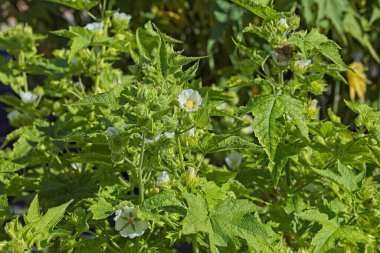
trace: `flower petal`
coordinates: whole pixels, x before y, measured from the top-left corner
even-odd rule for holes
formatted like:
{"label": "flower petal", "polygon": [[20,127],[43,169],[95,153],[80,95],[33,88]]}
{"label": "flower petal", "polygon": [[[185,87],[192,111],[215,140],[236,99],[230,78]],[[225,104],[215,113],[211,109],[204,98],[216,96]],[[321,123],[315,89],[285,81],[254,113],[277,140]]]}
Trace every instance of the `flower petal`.
{"label": "flower petal", "polygon": [[129,225],[128,226],[124,228],[124,229],[119,232],[122,237],[128,237],[133,238],[135,237],[134,233],[135,235],[135,232],[132,227],[133,226]]}
{"label": "flower petal", "polygon": [[148,227],[148,222],[144,221],[139,221],[134,223],[135,228],[135,232],[140,235],[142,235],[144,232]]}
{"label": "flower petal", "polygon": [[115,229],[119,231],[127,224],[127,221],[121,217],[118,217],[115,221]]}

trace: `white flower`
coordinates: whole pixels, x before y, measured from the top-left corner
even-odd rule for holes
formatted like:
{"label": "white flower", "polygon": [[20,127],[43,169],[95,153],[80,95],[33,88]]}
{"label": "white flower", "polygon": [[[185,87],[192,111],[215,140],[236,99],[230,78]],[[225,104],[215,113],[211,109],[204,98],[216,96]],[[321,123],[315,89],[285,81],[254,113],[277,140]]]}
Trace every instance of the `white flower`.
{"label": "white flower", "polygon": [[173,132],[164,132],[163,135],[165,138],[172,139],[175,135],[175,133]]}
{"label": "white flower", "polygon": [[247,114],[243,115],[242,118],[243,118],[245,122],[249,123],[249,126],[246,127],[241,129],[241,131],[245,134],[252,134],[254,131],[252,126],[253,122],[253,120],[252,116],[251,116]]}
{"label": "white flower", "polygon": [[152,144],[160,140],[162,136],[163,137],[168,139],[172,139],[175,135],[175,133],[173,132],[164,132],[163,134],[159,134],[155,136],[153,140],[151,139],[146,138],[145,141],[145,143],[150,144]]}
{"label": "white flower", "polygon": [[217,106],[216,105],[216,109],[220,110],[224,110],[229,108],[229,104],[225,102],[223,102]]}
{"label": "white flower", "polygon": [[82,164],[80,163],[71,163],[70,165],[72,169],[77,170],[81,168],[82,166]]}
{"label": "white flower", "polygon": [[[163,135],[164,134],[159,134],[155,136],[153,140],[151,139],[146,138],[145,141],[146,144],[153,144],[158,141],[160,140]],[[170,138],[168,137],[164,136],[167,138]]]}
{"label": "white flower", "polygon": [[309,114],[311,118],[316,119],[318,118],[319,112],[319,108],[317,107],[318,101],[319,100],[314,99],[312,100],[307,104],[309,105],[308,110],[308,114]]}
{"label": "white flower", "polygon": [[15,110],[7,114],[7,117],[10,122],[17,120],[21,115],[21,113],[19,111]]}
{"label": "white flower", "polygon": [[314,99],[311,101],[311,103],[310,107],[314,109],[316,109],[317,108],[318,100]]}
{"label": "white flower", "polygon": [[118,20],[124,21],[128,21],[128,23],[131,19],[132,17],[131,15],[127,15],[126,13],[119,12],[121,13],[117,12],[114,12],[116,13],[113,13],[113,19]]}
{"label": "white flower", "polygon": [[197,111],[202,103],[202,98],[198,92],[198,91],[190,89],[186,89],[188,90],[182,90],[178,96],[178,101],[180,104],[181,108],[185,110],[186,112],[190,112]]}
{"label": "white flower", "polygon": [[295,65],[300,66],[298,67],[304,68],[310,65],[311,64],[311,60],[297,60],[296,62],[295,60]]}
{"label": "white flower", "polygon": [[196,128],[194,127],[190,129],[187,131],[187,133],[188,137],[192,137],[195,136],[196,132]]}
{"label": "white flower", "polygon": [[225,157],[225,161],[228,167],[228,168],[232,169],[236,169],[236,168],[240,167],[242,160],[242,155],[238,152],[234,151],[230,153]]}
{"label": "white flower", "polygon": [[170,181],[170,179],[169,174],[165,171],[164,171],[160,173],[157,178],[156,182],[156,186],[159,187],[166,183]]}
{"label": "white flower", "polygon": [[94,32],[100,32],[102,31],[104,27],[104,23],[102,22],[95,22],[87,24],[84,28]]}
{"label": "white flower", "polygon": [[143,235],[145,231],[148,227],[148,222],[140,220],[137,219],[136,214],[136,210],[134,207],[124,206],[122,209],[116,210],[115,215],[116,215],[114,219],[115,223],[115,229],[119,232],[122,237],[128,237],[132,239],[138,236],[139,236]]}
{"label": "white flower", "polygon": [[20,93],[20,97],[23,102],[27,104],[31,104],[35,102],[38,98],[38,95],[35,94],[28,91],[26,92],[22,92]]}
{"label": "white flower", "polygon": [[107,130],[107,136],[110,138],[114,138],[120,135],[121,133],[121,132],[118,128],[114,127],[108,127]]}
{"label": "white flower", "polygon": [[310,60],[298,60],[294,62],[294,65],[295,71],[301,73],[301,74],[304,73],[308,66],[311,65],[312,61]]}
{"label": "white flower", "polygon": [[286,29],[290,28],[289,27],[289,26],[286,19],[285,18],[281,18],[279,21],[280,24]]}
{"label": "white flower", "polygon": [[196,176],[196,172],[194,167],[188,167],[187,172],[188,174],[195,177]]}

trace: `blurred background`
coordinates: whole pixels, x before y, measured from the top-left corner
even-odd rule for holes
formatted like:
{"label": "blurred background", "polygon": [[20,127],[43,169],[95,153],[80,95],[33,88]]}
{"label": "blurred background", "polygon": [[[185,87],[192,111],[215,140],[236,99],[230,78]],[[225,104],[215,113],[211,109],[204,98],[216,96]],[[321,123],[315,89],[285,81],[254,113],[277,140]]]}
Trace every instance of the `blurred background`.
{"label": "blurred background", "polygon": [[[177,46],[177,50],[183,49],[185,55],[196,56],[210,56],[201,62],[197,77],[202,79],[204,85],[225,87],[230,77],[240,73],[254,74],[254,66],[249,60],[240,56],[236,49],[232,39],[237,37],[240,31],[250,23],[260,24],[261,20],[228,0],[154,0],[146,1],[124,0],[109,0],[108,9],[118,10],[132,15],[131,26],[132,30],[144,25],[148,20],[154,22],[162,31],[184,42]],[[309,30],[314,26],[342,47],[341,53],[346,64],[357,62],[363,67],[362,76],[365,80],[367,92],[358,99],[372,106],[380,108],[380,88],[379,59],[380,45],[378,41],[380,33],[380,0],[274,0],[276,10],[293,12],[300,16],[301,20],[300,30]],[[50,34],[49,31],[61,29],[76,25],[81,26],[93,21],[88,12],[75,10],[46,0],[0,0],[0,30],[4,31],[20,23],[27,23],[32,26],[35,33],[46,35],[46,39],[41,41],[38,47],[40,54],[50,57],[54,49],[65,47],[67,41],[63,38]],[[344,104],[344,99],[350,99],[349,92],[349,85],[356,89],[352,83],[348,84],[326,77],[329,86],[326,93],[318,98],[321,106],[321,118],[327,117],[327,108],[332,107],[333,111],[342,117],[344,123],[349,124],[353,121],[354,117]],[[5,110],[5,105],[0,104],[0,141],[12,130],[8,123]],[[236,91],[243,104],[248,88]],[[96,17],[100,17],[100,9],[96,6],[89,11]],[[0,93],[5,94],[11,92],[9,88],[0,83]],[[248,38],[245,43],[253,47],[259,43]],[[5,51],[0,48],[0,55],[4,58],[9,57]],[[346,72],[341,74],[347,79]]]}

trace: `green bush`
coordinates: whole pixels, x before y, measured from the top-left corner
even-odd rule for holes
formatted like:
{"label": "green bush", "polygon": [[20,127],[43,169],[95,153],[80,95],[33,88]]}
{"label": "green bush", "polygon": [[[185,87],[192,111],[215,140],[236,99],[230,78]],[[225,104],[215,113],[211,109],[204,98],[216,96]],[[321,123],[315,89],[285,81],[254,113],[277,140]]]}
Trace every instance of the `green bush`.
{"label": "green bush", "polygon": [[[198,1],[156,2],[135,1],[49,0],[55,3],[39,2],[24,3],[36,16],[30,22],[5,29],[0,34],[0,47],[7,53],[0,57],[0,81],[11,88],[13,93],[0,95],[0,101],[7,106],[9,122],[15,129],[5,137],[0,154],[0,215],[3,226],[0,244],[1,252],[172,252],[178,244],[189,243],[196,252],[379,252],[380,198],[379,194],[380,156],[380,112],[375,108],[377,87],[373,85],[366,101],[365,91],[368,81],[363,64],[340,54],[341,44],[345,54],[361,44],[364,62],[377,66],[378,56],[372,39],[378,31],[361,29],[365,24],[377,22],[375,8],[370,19],[366,18],[367,7],[358,5],[363,14],[359,15],[354,4],[341,5],[327,1],[277,1],[275,7],[270,0]],[[1,5],[8,13],[25,8],[7,1]],[[56,3],[63,5],[57,10],[70,11],[70,18],[57,13]],[[60,21],[49,25],[48,17],[56,17]],[[67,28],[63,24],[65,19],[74,23]],[[294,13],[305,9],[300,18]],[[325,34],[336,36],[336,43]],[[352,100],[348,101],[348,83]],[[357,95],[361,102],[353,101]]]}

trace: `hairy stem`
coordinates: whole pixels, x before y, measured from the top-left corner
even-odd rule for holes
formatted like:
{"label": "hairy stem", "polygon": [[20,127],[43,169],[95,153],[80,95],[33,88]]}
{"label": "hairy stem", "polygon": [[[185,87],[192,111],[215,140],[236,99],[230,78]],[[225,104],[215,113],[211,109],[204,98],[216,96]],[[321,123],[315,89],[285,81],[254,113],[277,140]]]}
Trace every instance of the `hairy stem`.
{"label": "hairy stem", "polygon": [[182,150],[180,140],[178,135],[176,138],[176,142],[177,144],[179,157],[180,161],[180,165],[183,170],[184,168],[183,160],[184,161]]}
{"label": "hairy stem", "polygon": [[139,200],[140,204],[142,204],[144,200],[144,191],[143,174],[143,161],[144,157],[145,141],[145,135],[143,132],[142,137],[142,142],[141,147],[139,164],[138,168],[139,192]]}
{"label": "hairy stem", "polygon": [[282,74],[284,74],[282,70],[281,69],[278,75],[279,82],[281,87],[284,87],[284,75]]}
{"label": "hairy stem", "polygon": [[333,107],[332,109],[335,114],[339,113],[338,112],[338,108],[340,99],[340,83],[338,80],[335,84],[334,94],[333,101]]}
{"label": "hairy stem", "polygon": [[198,241],[197,243],[197,238],[196,233],[193,237],[192,242],[193,247],[193,251],[194,253],[198,253],[200,252],[199,250]]}

